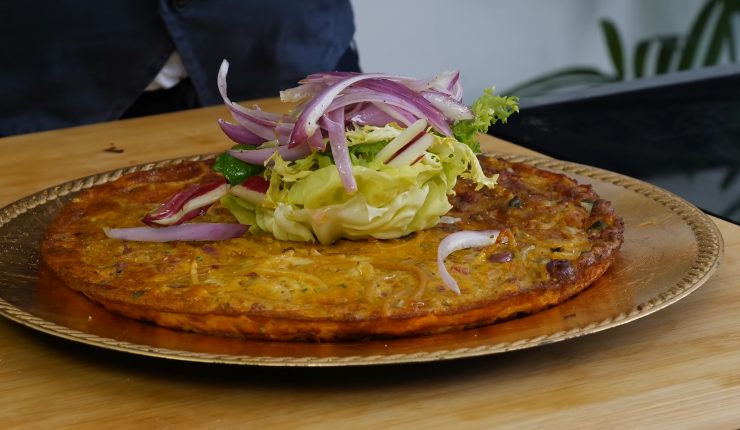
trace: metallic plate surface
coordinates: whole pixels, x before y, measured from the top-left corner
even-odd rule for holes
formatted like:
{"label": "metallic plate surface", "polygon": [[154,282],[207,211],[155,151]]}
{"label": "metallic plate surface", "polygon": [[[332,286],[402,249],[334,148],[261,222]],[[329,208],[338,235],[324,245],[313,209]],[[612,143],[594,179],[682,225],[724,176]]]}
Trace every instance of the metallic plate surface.
{"label": "metallic plate surface", "polygon": [[0,314],[25,326],[63,338],[108,349],[163,358],[201,362],[271,366],[349,366],[421,362],[478,356],[534,347],[602,331],[640,318],[671,305],[703,285],[717,269],[723,250],[721,234],[711,219],[688,202],[662,189],[629,177],[587,166],[551,159],[501,154],[493,154],[511,161],[523,161],[538,167],[568,174],[580,182],[592,184],[598,194],[614,203],[617,212],[625,221],[624,245],[611,268],[590,288],[563,304],[533,315],[473,330],[426,337],[335,343],[308,343],[276,342],[217,337],[176,331],[113,314],[63,285],[40,261],[39,246],[46,228],[63,205],[82,189],[111,181],[126,173],[210,156],[199,156],[142,165],[91,176],[41,191],[0,209]]}

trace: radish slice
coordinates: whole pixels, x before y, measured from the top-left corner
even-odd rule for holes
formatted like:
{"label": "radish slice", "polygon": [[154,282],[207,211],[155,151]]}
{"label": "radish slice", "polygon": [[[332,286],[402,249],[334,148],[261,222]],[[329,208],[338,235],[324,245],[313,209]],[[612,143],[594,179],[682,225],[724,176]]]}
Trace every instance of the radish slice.
{"label": "radish slice", "polygon": [[234,186],[230,189],[231,193],[250,203],[259,206],[263,203],[270,185],[267,180],[260,176],[253,176],[246,179],[242,184]]}
{"label": "radish slice", "polygon": [[193,185],[176,194],[163,203],[155,210],[146,215],[142,220],[145,224],[154,226],[157,225],[172,225],[180,223],[205,213],[205,209],[223,196],[228,192],[230,185],[222,181],[215,182],[203,185]]}
{"label": "radish slice", "polygon": [[494,244],[500,232],[499,230],[485,230],[483,231],[461,231],[453,233],[443,239],[438,248],[437,262],[438,266],[438,273],[447,287],[452,291],[459,295],[460,291],[457,281],[450,275],[443,261],[451,254],[456,251],[469,248],[475,248],[489,246]]}
{"label": "radish slice", "polygon": [[120,228],[105,228],[104,233],[110,238],[128,241],[157,242],[182,241],[209,241],[224,240],[241,236],[248,230],[249,226],[241,224],[201,223],[196,223],[192,224],[184,224],[160,228],[146,227]]}

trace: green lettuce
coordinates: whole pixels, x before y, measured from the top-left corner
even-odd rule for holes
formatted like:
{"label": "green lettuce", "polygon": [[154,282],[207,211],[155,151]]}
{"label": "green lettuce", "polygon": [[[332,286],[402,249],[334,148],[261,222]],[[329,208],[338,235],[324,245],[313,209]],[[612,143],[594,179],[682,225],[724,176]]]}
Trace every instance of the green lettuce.
{"label": "green lettuce", "polygon": [[484,94],[475,101],[471,107],[474,118],[469,120],[460,120],[455,122],[452,127],[454,137],[459,141],[466,144],[476,153],[480,153],[480,146],[476,138],[477,133],[486,133],[490,126],[498,122],[506,123],[509,116],[519,111],[518,104],[518,97],[510,96],[498,96],[494,95],[495,87],[491,87],[484,90]]}
{"label": "green lettuce", "polygon": [[[380,239],[396,238],[436,225],[440,218],[452,208],[448,200],[459,177],[470,178],[481,186],[494,186],[496,178],[485,177],[473,150],[452,138],[435,136],[435,141],[421,161],[409,166],[393,167],[371,159],[363,159],[363,163],[353,165],[353,172],[359,190],[351,195],[347,194],[335,165],[327,162],[329,157],[316,152],[301,160],[289,163],[276,154],[271,160],[273,165],[264,172],[270,184],[265,201],[261,206],[256,206],[231,195],[223,198],[220,203],[232,212],[241,223],[249,224],[253,232],[266,232],[281,240],[312,241],[331,243],[341,238],[356,239],[372,237]],[[351,147],[373,144],[371,142],[358,144]]]}

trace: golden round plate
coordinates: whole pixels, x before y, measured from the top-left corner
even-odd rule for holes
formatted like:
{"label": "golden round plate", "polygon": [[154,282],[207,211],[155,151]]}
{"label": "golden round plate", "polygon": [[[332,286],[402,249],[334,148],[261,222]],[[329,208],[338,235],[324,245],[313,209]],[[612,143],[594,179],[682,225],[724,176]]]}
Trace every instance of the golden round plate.
{"label": "golden round plate", "polygon": [[551,159],[509,155],[498,155],[508,160],[527,162],[538,167],[566,173],[581,182],[591,184],[602,197],[612,201],[625,222],[624,244],[613,266],[591,287],[567,302],[537,314],[473,330],[433,336],[347,343],[288,343],[217,337],[176,331],[137,321],[111,313],[63,285],[39,260],[39,245],[46,227],[63,205],[82,189],[113,180],[126,173],[205,157],[200,156],[143,165],[92,176],[53,187],[18,201],[0,210],[0,314],[23,325],[63,338],[113,350],[171,359],[216,363],[274,366],[342,366],[421,362],[477,356],[533,347],[594,333],[638,319],[676,302],[704,284],[717,269],[723,250],[721,235],[711,219],[689,203],[666,191],[641,181],[592,167]]}

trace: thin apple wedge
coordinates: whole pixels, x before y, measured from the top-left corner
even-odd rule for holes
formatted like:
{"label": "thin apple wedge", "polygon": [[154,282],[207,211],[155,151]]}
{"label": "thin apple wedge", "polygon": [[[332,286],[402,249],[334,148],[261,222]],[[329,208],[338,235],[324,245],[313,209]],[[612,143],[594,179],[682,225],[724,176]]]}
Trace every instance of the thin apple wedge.
{"label": "thin apple wedge", "polygon": [[406,146],[423,135],[427,127],[427,121],[423,119],[419,119],[408,127],[392,140],[382,149],[378,153],[375,159],[387,163],[400,151]]}
{"label": "thin apple wedge", "polygon": [[397,167],[414,164],[422,158],[429,147],[433,144],[435,138],[431,135],[423,132],[422,136],[405,146],[395,154],[390,159],[386,164]]}

